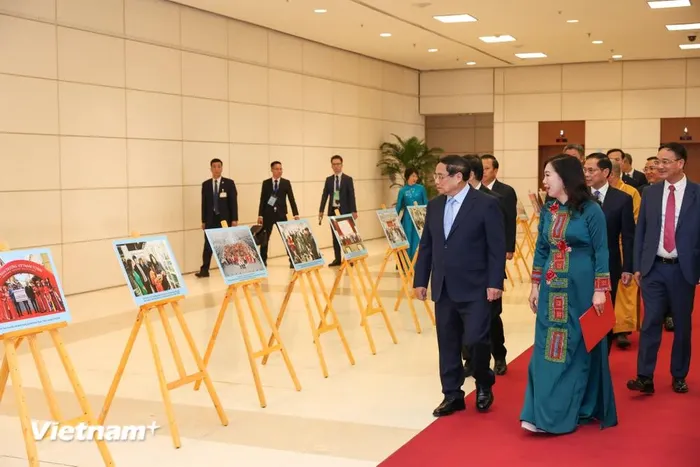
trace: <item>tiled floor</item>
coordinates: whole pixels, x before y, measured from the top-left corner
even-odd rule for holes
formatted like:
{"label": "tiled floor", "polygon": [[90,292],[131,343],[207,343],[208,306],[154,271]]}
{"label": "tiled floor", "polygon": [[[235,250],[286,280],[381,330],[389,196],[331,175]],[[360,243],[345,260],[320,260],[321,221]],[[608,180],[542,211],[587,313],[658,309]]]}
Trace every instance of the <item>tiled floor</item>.
{"label": "tiled floor", "polygon": [[[125,425],[148,424],[153,418],[163,427],[143,443],[112,442],[109,446],[117,465],[132,467],[211,465],[266,466],[270,465],[355,467],[374,466],[434,420],[430,412],[441,401],[435,332],[423,308],[417,307],[424,333],[417,335],[405,300],[397,313],[392,310],[400,281],[392,264],[380,285],[380,293],[399,341],[394,345],[379,315],[369,318],[377,350],[376,356],[371,354],[348,279],[344,278],[334,304],[357,364],[351,366],[335,332],[321,336],[330,377],[322,375],[300,291],[294,293],[280,331],[303,389],[297,393],[278,352],[260,372],[268,407],[260,407],[234,307],[226,317],[208,368],[230,422],[226,428],[221,425],[204,386],[196,393],[190,384],[171,392],[182,443],[180,450],[173,448],[145,329],[140,333],[106,423]],[[100,412],[137,313],[125,287],[69,297],[73,322],[61,332],[95,415]],[[208,279],[186,276],[190,294],[182,303],[183,312],[202,355],[205,349],[226,289],[216,269]],[[516,283],[516,288],[508,287],[504,301],[504,318],[509,361],[532,345],[533,317],[526,304],[529,285]],[[27,464],[13,391],[8,387],[0,409],[0,467],[15,467]],[[39,444],[40,458],[45,466],[97,467],[103,465],[95,446],[90,443],[45,441]],[[28,347],[22,345],[20,359],[27,400],[33,418],[49,420],[48,410]],[[78,407],[55,351],[44,341],[44,356],[66,418],[77,416]],[[285,258],[271,259],[266,297],[274,317],[279,310],[291,272]],[[167,377],[173,381],[178,374],[156,314],[153,318]],[[385,240],[367,242],[371,254],[368,263],[375,278],[386,246]],[[174,317],[171,321],[188,371],[194,372],[194,364]],[[336,269],[324,268],[323,279],[327,288],[331,287]],[[252,322],[248,321],[254,345],[257,341]],[[332,251],[324,251],[325,258],[332,258]],[[464,389],[471,390],[474,386],[468,381]]]}

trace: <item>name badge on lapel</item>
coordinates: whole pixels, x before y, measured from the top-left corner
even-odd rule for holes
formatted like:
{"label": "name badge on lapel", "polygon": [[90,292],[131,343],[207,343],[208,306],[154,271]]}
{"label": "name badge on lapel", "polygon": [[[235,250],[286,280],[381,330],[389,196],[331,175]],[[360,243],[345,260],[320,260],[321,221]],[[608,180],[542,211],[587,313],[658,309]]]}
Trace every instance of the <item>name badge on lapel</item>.
{"label": "name badge on lapel", "polygon": [[220,198],[227,198],[227,192],[226,192],[223,190],[222,190],[219,195]]}

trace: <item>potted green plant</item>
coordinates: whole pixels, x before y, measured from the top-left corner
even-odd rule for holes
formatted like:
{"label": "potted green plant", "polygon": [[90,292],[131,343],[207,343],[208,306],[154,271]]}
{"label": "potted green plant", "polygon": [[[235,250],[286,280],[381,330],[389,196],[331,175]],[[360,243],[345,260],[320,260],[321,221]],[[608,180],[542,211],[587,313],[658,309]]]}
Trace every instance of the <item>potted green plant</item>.
{"label": "potted green plant", "polygon": [[439,148],[429,148],[424,141],[414,136],[404,140],[395,134],[391,134],[397,142],[385,142],[380,145],[381,159],[377,164],[383,176],[388,176],[391,183],[390,188],[396,186],[403,186],[406,182],[403,175],[406,169],[412,168],[417,171],[420,181],[425,187],[430,199],[437,194],[433,176],[435,167],[439,161],[439,155],[444,151]]}

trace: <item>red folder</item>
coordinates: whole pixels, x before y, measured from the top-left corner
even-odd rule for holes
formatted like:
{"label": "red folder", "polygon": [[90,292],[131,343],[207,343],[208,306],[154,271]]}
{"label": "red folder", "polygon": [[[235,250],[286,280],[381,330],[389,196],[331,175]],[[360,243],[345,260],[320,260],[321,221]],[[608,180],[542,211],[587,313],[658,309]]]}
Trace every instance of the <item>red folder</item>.
{"label": "red folder", "polygon": [[583,336],[587,351],[590,352],[613,328],[616,322],[614,308],[610,294],[607,292],[603,313],[599,316],[596,312],[593,306],[586,311],[579,319]]}

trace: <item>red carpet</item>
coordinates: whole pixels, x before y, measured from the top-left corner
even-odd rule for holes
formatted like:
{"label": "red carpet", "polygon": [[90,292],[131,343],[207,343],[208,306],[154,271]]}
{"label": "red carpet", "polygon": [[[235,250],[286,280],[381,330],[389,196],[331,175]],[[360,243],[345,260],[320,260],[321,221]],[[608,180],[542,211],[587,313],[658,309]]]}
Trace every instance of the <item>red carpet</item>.
{"label": "red carpet", "polygon": [[[687,380],[690,390],[685,394],[675,394],[671,389],[670,358],[673,334],[665,331],[659,355],[655,378],[656,393],[652,396],[642,396],[627,390],[626,381],[636,375],[637,335],[630,336],[634,346],[624,352],[614,347],[611,357],[619,424],[615,427],[601,431],[598,424],[583,426],[575,433],[562,436],[534,435],[520,428],[519,417],[527,381],[527,370],[531,349],[510,363],[507,375],[498,378],[494,388],[495,402],[488,414],[476,413],[473,393],[467,397],[467,410],[435,421],[382,463],[381,467],[513,466],[556,466],[587,467],[614,463],[639,467],[658,467],[666,464],[678,466],[700,465],[700,430],[697,423],[700,419],[700,375],[697,350],[700,346],[700,287],[696,296],[694,319],[693,347],[696,353]],[[436,394],[436,406],[441,394]]]}

